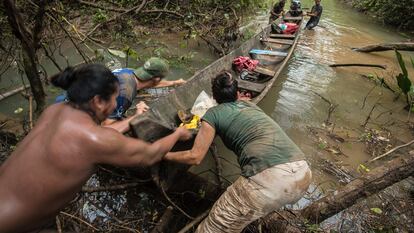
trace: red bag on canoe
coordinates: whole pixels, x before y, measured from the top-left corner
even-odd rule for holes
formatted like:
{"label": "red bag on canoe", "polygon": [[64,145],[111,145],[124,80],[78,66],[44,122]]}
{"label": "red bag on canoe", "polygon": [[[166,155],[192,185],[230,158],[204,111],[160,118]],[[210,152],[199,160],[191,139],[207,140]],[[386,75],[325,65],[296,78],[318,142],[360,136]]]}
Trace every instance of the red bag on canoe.
{"label": "red bag on canoe", "polygon": [[283,34],[294,34],[297,30],[300,27],[297,24],[293,23],[284,23],[288,26],[287,27],[284,31],[283,29]]}
{"label": "red bag on canoe", "polygon": [[250,70],[254,70],[260,61],[251,59],[248,57],[238,56],[240,57],[236,57],[233,61],[233,65],[234,69],[235,69],[239,72],[244,69]]}

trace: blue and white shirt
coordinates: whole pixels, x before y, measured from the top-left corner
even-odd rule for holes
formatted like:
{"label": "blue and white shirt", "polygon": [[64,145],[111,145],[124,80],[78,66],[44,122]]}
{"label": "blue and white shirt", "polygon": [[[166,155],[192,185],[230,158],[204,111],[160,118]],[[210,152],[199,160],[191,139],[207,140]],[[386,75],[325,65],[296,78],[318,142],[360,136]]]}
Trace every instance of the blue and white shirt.
{"label": "blue and white shirt", "polygon": [[[117,106],[114,112],[107,118],[114,119],[122,119],[125,113],[129,108],[132,105],[133,101],[137,94],[137,84],[134,72],[134,70],[129,68],[123,68],[119,69],[116,69],[111,72],[118,78],[119,84],[119,95],[117,98]],[[56,97],[55,102],[56,103],[67,101],[67,93],[60,95]]]}

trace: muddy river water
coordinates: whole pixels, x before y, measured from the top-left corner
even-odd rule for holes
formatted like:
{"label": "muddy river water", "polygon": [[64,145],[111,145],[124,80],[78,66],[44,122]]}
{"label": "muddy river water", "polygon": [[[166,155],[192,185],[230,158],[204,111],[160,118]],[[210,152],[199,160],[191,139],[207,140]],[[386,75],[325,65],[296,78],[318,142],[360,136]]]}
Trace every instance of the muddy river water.
{"label": "muddy river water", "polygon": [[[272,93],[261,105],[288,133],[309,157],[310,162],[316,162],[321,155],[321,148],[313,135],[309,133],[308,127],[322,127],[322,123],[326,119],[329,105],[320,95],[339,105],[332,114],[331,121],[336,125],[333,132],[350,129],[353,133],[347,131],[348,136],[344,143],[337,144],[344,155],[326,155],[328,159],[340,160],[351,172],[355,172],[359,165],[369,159],[369,155],[365,153],[364,146],[357,142],[359,136],[357,132],[362,134],[364,130],[362,126],[375,103],[377,106],[372,113],[373,120],[368,122],[367,127],[378,129],[385,127],[401,141],[407,141],[411,136],[408,131],[407,120],[408,112],[403,109],[405,105],[403,98],[394,101],[395,94],[388,90],[379,87],[369,80],[362,78],[361,74],[379,76],[394,81],[394,76],[400,72],[396,61],[394,52],[386,52],[367,54],[352,51],[351,47],[358,47],[370,44],[406,40],[392,28],[385,27],[365,15],[359,13],[338,1],[323,1],[324,12],[320,24],[315,30],[303,32],[294,56],[283,74],[276,83]],[[332,68],[327,65],[335,63],[366,63],[387,65],[387,70],[351,67],[341,68]],[[323,177],[315,173],[315,182],[320,182]],[[313,1],[302,1],[303,5],[310,7]],[[405,59],[414,54],[404,53]],[[413,73],[412,68],[409,72]]]}
{"label": "muddy river water", "polygon": [[[337,188],[338,180],[336,176],[323,171],[321,161],[326,160],[331,161],[343,168],[356,178],[361,171],[361,167],[371,167],[376,165],[366,163],[372,157],[362,139],[369,135],[363,126],[372,109],[371,118],[365,126],[376,130],[387,129],[385,136],[394,137],[399,140],[384,142],[390,148],[413,139],[407,123],[409,117],[408,111],[404,110],[405,104],[404,97],[395,101],[395,94],[388,90],[361,76],[362,75],[385,77],[389,83],[396,85],[394,76],[400,72],[393,51],[367,54],[355,52],[351,48],[372,44],[407,40],[406,36],[398,33],[392,28],[384,26],[365,15],[360,13],[338,1],[323,1],[324,12],[319,26],[310,31],[303,31],[294,55],[266,97],[259,105],[268,114],[281,126],[299,147],[303,150],[312,166],[314,183],[310,191],[316,187],[322,192]],[[232,181],[238,177],[239,173],[235,157],[232,153],[225,150],[223,145],[217,139],[222,156],[226,158],[223,163],[223,173],[227,180]],[[385,65],[388,69],[354,67],[332,68],[328,66],[335,63],[364,63]],[[331,141],[312,132],[315,130],[325,132],[329,131],[344,138],[343,142]],[[321,96],[327,99],[333,104],[338,104],[329,120],[334,124],[327,129],[324,123],[328,115],[329,104]],[[192,168],[194,172],[202,172],[212,168],[214,164],[213,160],[208,160],[196,168]],[[262,15],[257,17],[253,27],[258,28],[267,22],[267,16]],[[414,53],[402,53],[408,66],[410,57],[414,57]],[[302,6],[311,7],[314,1],[302,1]],[[299,208],[308,202],[305,198],[294,207]],[[214,179],[214,174],[202,173]],[[411,65],[408,72],[414,73]]]}

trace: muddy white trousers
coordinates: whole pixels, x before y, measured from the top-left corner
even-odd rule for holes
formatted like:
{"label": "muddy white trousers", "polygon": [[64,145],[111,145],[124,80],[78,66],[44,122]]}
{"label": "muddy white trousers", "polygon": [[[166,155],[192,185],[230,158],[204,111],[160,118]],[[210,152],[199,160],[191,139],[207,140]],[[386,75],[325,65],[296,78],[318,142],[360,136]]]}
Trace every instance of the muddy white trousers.
{"label": "muddy white trousers", "polygon": [[249,178],[239,177],[214,204],[208,216],[198,227],[196,233],[239,233],[250,223],[259,218],[265,216],[271,212],[279,209],[288,204],[294,204],[303,196],[311,182],[311,171],[306,161],[302,161],[304,160],[277,165],[269,168]]}

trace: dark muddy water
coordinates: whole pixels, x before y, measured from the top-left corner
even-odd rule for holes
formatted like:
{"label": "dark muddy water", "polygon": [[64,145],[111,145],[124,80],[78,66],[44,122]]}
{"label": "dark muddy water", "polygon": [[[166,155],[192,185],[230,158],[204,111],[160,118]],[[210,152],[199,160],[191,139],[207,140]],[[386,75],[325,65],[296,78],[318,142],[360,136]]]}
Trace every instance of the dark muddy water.
{"label": "dark muddy water", "polygon": [[[303,31],[294,55],[286,68],[266,97],[259,105],[280,125],[305,153],[313,168],[314,182],[310,190],[319,189],[310,195],[313,199],[322,192],[334,189],[337,185],[337,178],[320,170],[320,160],[330,160],[342,166],[354,176],[358,176],[362,165],[367,167],[374,166],[366,163],[372,156],[366,152],[366,145],[360,140],[367,134],[362,126],[374,105],[377,105],[371,113],[371,119],[366,126],[378,130],[387,129],[388,136],[396,138],[401,142],[406,142],[413,137],[406,122],[410,117],[407,111],[403,109],[405,105],[404,97],[395,101],[395,94],[360,76],[363,75],[385,77],[390,83],[395,84],[394,76],[400,72],[396,61],[394,52],[386,52],[367,54],[352,51],[351,48],[378,43],[407,40],[407,37],[396,32],[393,28],[387,27],[337,1],[323,1],[324,12],[319,26],[310,31]],[[225,150],[221,142],[217,140],[223,158],[224,174],[229,181],[235,180],[239,175],[239,171],[235,157],[231,152]],[[338,68],[332,68],[328,66],[335,63],[365,63],[386,65],[387,70],[354,67]],[[345,139],[342,143],[331,141],[310,132],[310,128],[333,133]],[[329,105],[321,96],[338,105],[331,117],[331,121],[334,125],[333,129],[325,126],[324,122],[327,118]],[[259,28],[267,23],[267,15],[261,14],[248,24],[246,28]],[[194,173],[206,171],[215,163],[208,157],[205,162],[199,166],[193,168]],[[414,57],[414,53],[402,53],[408,66],[410,56]],[[314,1],[302,1],[302,6],[311,7]],[[303,199],[295,207],[297,208],[307,203],[307,199]],[[215,175],[211,173],[202,173],[214,180]],[[389,142],[389,147],[397,146]],[[329,146],[334,146],[334,150],[329,150]],[[414,73],[412,67],[409,72]],[[343,154],[336,154],[339,150]]]}
{"label": "dark muddy water", "polygon": [[[286,68],[266,97],[259,105],[278,123],[301,148],[312,162],[316,162],[320,157],[341,161],[351,172],[355,172],[359,165],[369,159],[370,155],[364,152],[365,146],[357,141],[364,132],[362,125],[365,121],[374,104],[379,103],[372,113],[373,119],[366,125],[371,128],[380,129],[384,125],[395,136],[402,141],[406,141],[411,137],[406,122],[408,118],[408,112],[403,109],[405,103],[403,97],[394,102],[395,94],[383,88],[378,87],[373,83],[360,75],[376,75],[387,78],[394,84],[392,77],[400,71],[397,65],[394,52],[386,52],[367,54],[352,51],[351,48],[378,43],[407,40],[408,39],[391,28],[385,26],[337,1],[323,1],[324,10],[320,25],[311,31],[303,31],[294,55]],[[321,149],[320,143],[317,137],[309,133],[308,127],[324,128],[323,123],[327,117],[329,105],[318,94],[338,105],[331,118],[331,122],[335,124],[334,131],[341,135],[345,134],[349,136],[345,142],[338,145],[345,155],[332,155]],[[387,65],[387,70],[368,68],[349,67],[345,68],[332,68],[327,65],[336,63],[366,63]],[[258,16],[251,26],[258,28],[267,22],[267,15]],[[321,173],[314,171],[315,182],[318,183],[330,178]],[[407,65],[410,64],[408,59],[414,53],[403,53]],[[311,7],[314,1],[302,1],[302,6]],[[236,173],[230,165],[228,174]],[[392,115],[383,113],[392,110]],[[409,72],[414,73],[411,68]]]}

